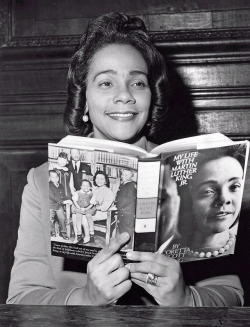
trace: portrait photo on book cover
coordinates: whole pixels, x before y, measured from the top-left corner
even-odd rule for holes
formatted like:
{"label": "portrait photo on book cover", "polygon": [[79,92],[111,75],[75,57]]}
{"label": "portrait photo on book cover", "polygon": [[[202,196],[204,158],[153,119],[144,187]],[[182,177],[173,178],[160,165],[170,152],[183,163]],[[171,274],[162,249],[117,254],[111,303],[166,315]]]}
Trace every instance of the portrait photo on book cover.
{"label": "portrait photo on book cover", "polygon": [[161,194],[161,203],[159,207],[158,233],[157,246],[159,252],[183,262],[212,258],[216,258],[234,253],[243,192],[245,173],[247,144],[234,144],[228,146],[183,152],[165,158]]}
{"label": "portrait photo on book cover", "polygon": [[52,247],[52,253],[55,255],[78,256],[92,256],[97,253],[97,249],[103,248],[114,237],[120,233],[128,232],[131,237],[129,242],[121,249],[125,251],[133,248],[136,200],[137,174],[138,159],[134,157],[102,151],[65,147],[53,145],[49,145],[49,152],[48,156],[49,166],[49,192],[50,214],[50,228]]}

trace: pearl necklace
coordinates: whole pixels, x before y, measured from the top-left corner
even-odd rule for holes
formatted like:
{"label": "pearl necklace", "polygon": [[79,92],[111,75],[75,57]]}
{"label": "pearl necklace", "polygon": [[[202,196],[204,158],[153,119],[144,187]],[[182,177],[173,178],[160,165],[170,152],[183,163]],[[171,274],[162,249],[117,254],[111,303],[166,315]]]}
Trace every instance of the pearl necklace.
{"label": "pearl necklace", "polygon": [[205,252],[197,252],[199,251],[190,250],[190,249],[186,252],[188,256],[192,256],[198,258],[209,258],[213,256],[215,257],[226,252],[233,244],[235,242],[235,238],[236,238],[234,234],[230,233],[230,236],[228,240],[224,246],[217,250]]}

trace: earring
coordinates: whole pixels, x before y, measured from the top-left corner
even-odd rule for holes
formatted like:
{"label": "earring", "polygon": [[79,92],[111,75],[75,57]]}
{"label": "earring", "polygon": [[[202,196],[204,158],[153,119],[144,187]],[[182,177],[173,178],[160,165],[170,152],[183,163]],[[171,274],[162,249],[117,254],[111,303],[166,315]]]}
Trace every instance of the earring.
{"label": "earring", "polygon": [[150,122],[152,121],[148,121],[146,124],[147,127],[150,127],[152,123]]}
{"label": "earring", "polygon": [[89,119],[88,115],[86,113],[85,116],[84,114],[82,118],[83,122],[87,123]]}

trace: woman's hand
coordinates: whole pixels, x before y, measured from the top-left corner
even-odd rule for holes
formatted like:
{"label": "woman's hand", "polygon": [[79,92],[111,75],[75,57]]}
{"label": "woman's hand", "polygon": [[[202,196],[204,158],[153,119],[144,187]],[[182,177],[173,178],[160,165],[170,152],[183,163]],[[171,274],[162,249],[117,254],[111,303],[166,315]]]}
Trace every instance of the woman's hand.
{"label": "woman's hand", "polygon": [[[126,264],[126,266],[130,271],[131,281],[144,288],[149,294],[153,296],[155,300],[159,305],[166,306],[192,306],[192,300],[190,288],[185,284],[180,265],[178,261],[162,254],[146,252],[129,251],[126,255],[129,260],[134,261],[138,261],[140,262]],[[146,284],[148,273],[154,274],[157,278],[156,285]]]}
{"label": "woman's hand", "polygon": [[74,291],[68,304],[100,305],[105,305],[114,303],[131,288],[132,284],[131,280],[129,278],[129,270],[124,265],[122,258],[117,252],[129,239],[129,233],[123,233],[115,238],[107,245],[88,263],[87,276],[87,282],[85,287]]}

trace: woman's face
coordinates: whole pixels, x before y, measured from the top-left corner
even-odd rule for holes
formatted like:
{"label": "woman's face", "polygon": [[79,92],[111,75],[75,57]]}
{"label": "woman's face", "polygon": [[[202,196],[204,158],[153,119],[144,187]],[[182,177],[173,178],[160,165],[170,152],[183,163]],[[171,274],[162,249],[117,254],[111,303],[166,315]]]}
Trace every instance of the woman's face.
{"label": "woman's face", "polygon": [[231,225],[233,224],[239,213],[241,202],[243,187],[243,170],[239,162],[235,159],[229,156],[222,158],[211,160],[201,166],[193,180],[191,193],[193,204],[193,211],[198,230],[205,234],[218,233],[230,228]]}
{"label": "woman's face", "polygon": [[102,174],[97,174],[95,180],[97,186],[100,187],[106,184],[106,180],[104,175]]}
{"label": "woman's face", "polygon": [[114,44],[107,46],[96,53],[93,58],[87,77],[87,82],[86,97],[90,118],[93,124],[94,137],[98,138],[115,140],[127,142],[135,140],[138,135],[144,126],[148,118],[151,99],[151,92],[148,83],[148,70],[147,65],[141,54],[133,47],[129,45],[118,45]]}

